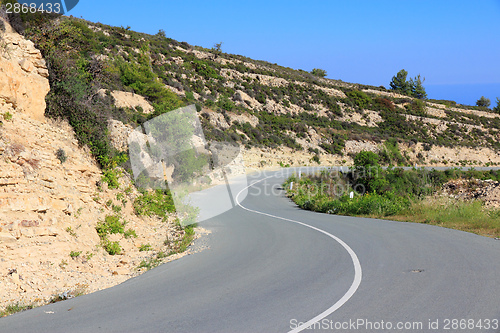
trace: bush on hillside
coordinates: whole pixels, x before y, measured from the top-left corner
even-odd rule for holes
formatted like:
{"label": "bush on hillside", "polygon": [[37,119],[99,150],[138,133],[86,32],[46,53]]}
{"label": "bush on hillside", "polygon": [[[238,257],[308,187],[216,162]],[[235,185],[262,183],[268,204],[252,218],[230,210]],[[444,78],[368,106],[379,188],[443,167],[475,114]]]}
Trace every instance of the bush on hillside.
{"label": "bush on hillside", "polygon": [[371,102],[371,98],[363,92],[357,90],[353,90],[346,93],[347,97],[360,109],[365,109]]}
{"label": "bush on hillside", "polygon": [[326,77],[327,73],[326,71],[322,69],[314,68],[311,72],[311,74],[319,77]]}

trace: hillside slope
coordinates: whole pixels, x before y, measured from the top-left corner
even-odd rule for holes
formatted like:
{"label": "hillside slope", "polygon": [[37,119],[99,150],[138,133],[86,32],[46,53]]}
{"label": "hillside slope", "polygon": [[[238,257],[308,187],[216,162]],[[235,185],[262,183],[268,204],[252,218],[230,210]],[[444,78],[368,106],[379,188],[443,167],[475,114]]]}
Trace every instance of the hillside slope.
{"label": "hillside slope", "polygon": [[[87,292],[116,284],[136,274],[135,267],[162,251],[171,252],[185,233],[175,222],[171,213],[162,218],[141,216],[133,205],[139,198],[146,198],[143,203],[155,200],[136,190],[130,176],[127,140],[132,129],[157,116],[185,105],[196,104],[208,141],[232,141],[242,145],[247,168],[253,169],[318,164],[350,165],[353,154],[363,150],[377,151],[385,164],[418,165],[498,165],[500,117],[489,110],[462,106],[450,101],[422,101],[378,87],[320,78],[303,71],[177,42],[166,37],[161,31],[154,36],[70,17],[61,17],[42,14],[8,15],[0,9],[0,113],[3,118],[0,130],[0,259],[0,306],[15,302],[47,301],[57,294]],[[137,239],[123,230],[117,233],[95,230],[105,221],[114,222],[127,221],[126,228],[137,233]],[[123,255],[112,256],[105,249],[116,242],[123,249]],[[156,192],[157,199],[171,209],[169,193]],[[23,37],[17,34],[7,22],[7,18]]]}
{"label": "hillside slope", "polygon": [[[166,37],[162,31],[155,35],[139,33],[120,27],[113,27],[74,18],[52,18],[36,16],[25,18],[19,29],[40,48],[49,65],[51,92],[47,99],[46,115],[50,117],[65,117],[76,130],[80,143],[87,144],[92,141],[93,152],[101,163],[100,155],[113,155],[112,139],[99,136],[107,119],[111,118],[134,127],[162,113],[183,105],[195,103],[202,116],[206,138],[215,141],[235,141],[246,147],[250,167],[313,163],[312,158],[323,163],[350,163],[352,154],[361,150],[386,151],[386,163],[413,165],[495,165],[500,162],[498,155],[500,116],[485,108],[461,106],[452,101],[421,101],[408,96],[397,94],[384,88],[320,78],[304,71],[285,68],[278,65],[181,43]],[[124,92],[141,95],[149,105],[124,103],[122,99]],[[391,151],[397,143],[401,156],[391,158]],[[84,110],[77,120],[71,111],[77,108]],[[83,120],[88,131],[80,134]],[[390,139],[390,146],[382,144]]]}
{"label": "hillside slope", "polygon": [[[13,31],[8,23],[0,17],[3,29],[0,40],[5,47],[0,57],[0,311],[8,304],[40,304],[56,299],[61,294],[63,298],[98,290],[118,284],[146,269],[137,269],[143,260],[147,261],[159,251],[168,253],[176,250],[176,242],[182,239],[184,232],[175,222],[175,218],[168,213],[166,218],[139,216],[132,204],[143,195],[134,188],[128,176],[119,177],[117,187],[109,188],[103,180],[103,173],[87,148],[80,146],[73,130],[64,119],[59,121],[44,117],[45,97],[49,90],[48,71],[40,52],[32,43]],[[123,231],[102,237],[96,229],[107,221],[119,221]],[[111,255],[109,246],[115,243],[114,251],[119,248],[120,255]],[[141,245],[147,245],[146,251],[140,251]],[[168,260],[179,256],[174,254]]]}

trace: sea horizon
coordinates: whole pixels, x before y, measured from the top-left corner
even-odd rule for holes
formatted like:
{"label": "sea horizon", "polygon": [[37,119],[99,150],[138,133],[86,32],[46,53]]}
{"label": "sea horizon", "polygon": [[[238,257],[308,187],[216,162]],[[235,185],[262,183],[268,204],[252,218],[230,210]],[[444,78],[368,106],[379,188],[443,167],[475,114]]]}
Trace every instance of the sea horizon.
{"label": "sea horizon", "polygon": [[494,83],[490,84],[424,84],[427,94],[428,99],[447,100],[451,100],[463,105],[469,105],[473,106],[476,105],[476,101],[483,96],[490,99],[491,103],[490,108],[496,107],[497,103],[496,97],[500,98],[500,83]]}

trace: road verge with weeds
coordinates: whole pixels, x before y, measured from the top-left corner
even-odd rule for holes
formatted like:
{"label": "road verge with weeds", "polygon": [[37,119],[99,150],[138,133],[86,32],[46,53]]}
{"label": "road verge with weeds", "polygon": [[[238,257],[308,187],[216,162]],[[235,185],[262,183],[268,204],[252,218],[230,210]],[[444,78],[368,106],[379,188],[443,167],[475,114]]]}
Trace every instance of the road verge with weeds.
{"label": "road verge with weeds", "polygon": [[300,208],[330,214],[388,219],[400,221],[424,223],[470,232],[491,237],[500,237],[500,209],[485,206],[483,201],[479,199],[462,200],[442,194],[443,185],[451,180],[462,179],[474,183],[478,180],[486,180],[499,181],[500,171],[495,170],[487,171],[452,169],[443,171],[420,169],[415,168],[408,170],[390,167],[383,169],[379,164],[379,156],[370,152],[361,152],[354,157],[354,166],[347,172],[343,173],[337,170],[324,170],[302,176],[292,175],[284,184],[288,195]]}
{"label": "road verge with weeds", "polygon": [[140,269],[144,268],[147,270],[154,268],[162,264],[169,257],[176,254],[184,253],[188,248],[191,244],[195,237],[195,224],[189,225],[182,228],[180,224],[178,224],[178,227],[183,229],[183,234],[182,238],[171,242],[168,238],[164,241],[164,246],[166,246],[166,251],[159,251],[155,253],[147,259],[141,261],[141,262],[137,268]]}
{"label": "road verge with weeds", "polygon": [[27,305],[17,302],[19,303],[14,303],[6,306],[3,310],[0,311],[0,318],[3,317],[8,316],[13,314],[31,309],[32,309],[36,306],[32,305]]}

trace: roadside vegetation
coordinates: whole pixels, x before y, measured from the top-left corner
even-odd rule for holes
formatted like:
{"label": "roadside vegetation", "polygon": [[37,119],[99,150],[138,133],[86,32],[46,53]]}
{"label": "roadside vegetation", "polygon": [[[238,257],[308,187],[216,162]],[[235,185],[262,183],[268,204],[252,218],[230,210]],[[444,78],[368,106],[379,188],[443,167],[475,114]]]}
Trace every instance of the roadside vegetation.
{"label": "roadside vegetation", "polygon": [[412,202],[410,207],[391,217],[392,220],[430,224],[474,233],[480,235],[491,237],[500,237],[500,211],[497,209],[488,209],[484,207],[482,202],[478,200],[472,201],[463,201],[450,198],[426,198],[428,199]]}
{"label": "roadside vegetation", "polygon": [[[354,167],[346,174],[319,173],[300,178],[291,177],[285,185],[295,184],[288,194],[301,208],[332,214],[374,217],[439,225],[490,236],[500,236],[500,212],[484,208],[480,201],[459,201],[434,196],[448,180],[459,178],[500,180],[499,172],[462,171],[457,169],[444,171],[404,170],[398,167],[415,163],[398,149],[400,144],[423,144],[424,151],[430,151],[434,145],[449,147],[489,147],[500,151],[500,118],[467,113],[472,110],[500,114],[500,98],[492,109],[490,99],[481,96],[474,107],[459,105],[455,101],[427,99],[421,75],[410,79],[405,69],[398,72],[389,84],[390,88],[348,83],[326,78],[327,73],[324,69],[298,70],[223,52],[221,41],[210,50],[168,38],[163,30],[154,35],[135,32],[126,27],[114,27],[77,18],[38,13],[9,14],[9,19],[14,29],[33,42],[41,52],[49,70],[50,91],[46,98],[47,107],[45,115],[50,118],[67,120],[74,130],[80,145],[88,147],[102,169],[102,184],[106,183],[108,188],[121,190],[115,200],[105,204],[113,211],[95,226],[103,248],[110,255],[120,255],[124,251],[119,241],[111,241],[113,234],[137,238],[136,230],[126,228],[127,223],[120,214],[131,190],[120,188],[120,178],[131,171],[128,152],[118,152],[112,145],[106,123],[110,118],[135,128],[155,117],[183,106],[194,104],[198,113],[207,108],[217,112],[228,125],[224,130],[216,126],[206,114],[201,120],[206,139],[210,141],[231,141],[250,147],[305,149],[303,141],[309,142],[311,129],[321,138],[317,147],[308,147],[312,159],[319,164],[321,154],[342,155],[348,140],[369,141],[383,144],[379,153],[362,152],[354,157]],[[148,256],[137,267],[148,270],[159,265],[169,256],[184,252],[194,239],[194,224],[183,227],[180,223],[175,226],[183,236],[178,240],[166,239],[160,249],[144,243],[138,248]],[[142,190],[132,203],[135,213],[140,216],[154,216],[166,221],[176,211],[169,188],[162,190]],[[129,108],[117,107],[111,92],[117,90],[142,95],[155,109],[147,115],[141,107]],[[32,308],[32,305],[12,304],[0,312],[2,316]],[[447,121],[446,127],[440,133],[432,122],[425,122],[423,118]],[[439,117],[429,112],[431,102],[442,107],[444,117]],[[60,147],[54,153],[61,163],[66,163],[68,156]],[[69,251],[68,260],[84,257],[81,251]],[[371,111],[380,116],[375,125],[368,126]],[[257,119],[255,123],[231,119],[234,115]],[[7,112],[0,116],[4,122],[12,121],[12,114]],[[346,120],[353,115],[361,116],[365,123]],[[67,227],[68,234],[76,238],[77,230]],[[0,40],[0,53],[5,52],[6,46]],[[59,265],[62,269],[69,264],[63,259]],[[199,56],[200,52],[210,52],[211,56]],[[67,299],[67,294],[54,298],[58,300]],[[201,167],[191,163],[184,163],[195,169]],[[1,5],[16,0],[0,0]],[[90,259],[93,253],[86,253],[86,260]],[[100,200],[97,192],[93,200]],[[472,161],[462,161],[465,166]]]}
{"label": "roadside vegetation", "polygon": [[[125,171],[132,174],[128,152],[120,152],[112,147],[107,126],[108,119],[118,120],[135,128],[148,120],[170,111],[192,103],[188,98],[182,98],[171,91],[165,83],[174,76],[167,75],[162,67],[157,64],[158,60],[181,44],[160,34],[153,36],[135,32],[123,27],[112,27],[75,18],[37,12],[33,13],[9,14],[9,18],[14,29],[35,43],[36,47],[41,51],[49,69],[50,91],[46,98],[47,106],[45,114],[48,118],[66,119],[73,128],[80,145],[89,147],[93,155],[100,165],[103,172],[102,183],[107,183],[108,188],[120,189],[120,179]],[[137,215],[156,216],[164,220],[175,211],[169,187],[165,190],[147,191],[140,189],[141,195],[132,202]],[[121,205],[112,205],[115,214],[98,223],[96,230],[101,240],[102,247],[111,255],[123,253],[119,242],[107,240],[110,234],[119,233],[126,237],[136,237],[134,230],[125,230],[125,222],[120,218]],[[115,90],[131,92],[144,96],[154,108],[154,112],[146,115],[141,108],[120,108],[115,106],[114,99],[109,92]],[[195,64],[195,69],[208,77],[218,77],[217,72],[205,62],[201,61]],[[61,163],[65,163],[66,155],[60,148],[56,154]],[[15,0],[1,0],[1,5]],[[127,192],[126,188],[122,195],[122,202]]]}
{"label": "roadside vegetation", "polygon": [[8,316],[13,314],[31,309],[32,309],[36,306],[32,305],[25,305],[21,303],[14,303],[7,306],[2,310],[0,310],[0,317],[3,317]]}
{"label": "roadside vegetation", "polygon": [[[290,177],[284,184],[288,191],[288,195],[300,208],[330,214],[369,217],[430,224],[476,233],[482,235],[500,237],[500,209],[487,209],[480,200],[465,201],[438,195],[444,184],[451,180],[460,179],[500,180],[500,171],[486,171],[451,169],[445,171],[418,169],[405,170],[399,167],[382,168],[380,164],[380,156],[372,152],[363,152],[355,155],[354,166],[346,174],[335,170],[325,170],[299,178],[295,176]],[[380,155],[386,156],[383,151]]]}
{"label": "roadside vegetation", "polygon": [[[175,254],[177,254],[185,252],[194,239],[195,235],[194,229],[197,225],[192,224],[182,228],[180,224],[176,226],[183,229],[183,234],[182,238],[178,240],[172,241],[166,238],[163,245],[166,247],[166,251],[158,251],[151,255],[148,259],[142,260],[137,269],[146,268],[144,269],[149,270],[158,266],[163,263],[164,259]],[[149,244],[144,244],[146,245],[141,245],[142,251],[151,251],[153,250]]]}
{"label": "roadside vegetation", "polygon": [[[389,83],[390,88],[351,83],[325,78],[327,74],[324,69],[298,70],[223,52],[221,41],[209,49],[195,46],[168,38],[163,30],[154,35],[135,32],[126,27],[114,27],[77,18],[38,13],[8,14],[13,28],[30,40],[40,49],[49,69],[50,92],[46,98],[46,117],[66,119],[73,128],[80,145],[88,147],[103,170],[102,183],[113,189],[120,189],[120,179],[124,172],[131,173],[129,154],[112,148],[106,121],[113,119],[136,128],[152,118],[186,105],[195,104],[199,113],[206,107],[220,114],[229,126],[223,130],[215,125],[205,113],[201,120],[207,141],[232,141],[248,147],[288,147],[296,151],[305,149],[303,141],[310,142],[312,129],[320,139],[317,147],[308,147],[312,160],[320,164],[320,154],[343,155],[347,140],[370,141],[384,145],[377,157],[366,155],[357,157],[356,168],[370,163],[380,174],[350,179],[352,185],[365,185],[368,195],[356,194],[354,199],[313,196],[313,200],[306,200],[303,193],[297,193],[297,202],[310,209],[341,214],[376,214],[394,217],[437,190],[443,181],[439,175],[431,173],[427,176],[428,184],[419,184],[423,176],[419,170],[404,172],[397,168],[381,169],[380,165],[404,166],[416,163],[399,151],[398,145],[405,143],[409,145],[423,144],[423,149],[429,151],[434,145],[449,147],[489,147],[500,151],[500,118],[483,116],[459,111],[464,109],[500,113],[500,99],[494,109],[488,109],[492,102],[482,97],[475,106],[462,106],[453,101],[427,99],[421,75],[409,79],[406,70],[399,71]],[[143,191],[132,203],[137,215],[156,216],[165,220],[175,209],[169,188],[165,190]],[[118,255],[122,250],[120,243],[108,241],[109,234],[118,233],[135,238],[135,231],[124,229],[125,223],[120,218],[120,204],[111,206],[114,214],[98,224],[96,229],[107,252]],[[142,108],[121,108],[116,106],[111,92],[116,90],[135,93],[144,97],[155,109],[147,115]],[[430,102],[443,106],[444,117],[440,118],[429,112]],[[433,122],[425,122],[423,118],[449,122],[441,133]],[[231,119],[231,115],[251,117],[259,121],[254,123]],[[368,126],[371,111],[381,116],[375,125]],[[367,123],[348,121],[346,117],[357,114]],[[186,241],[181,242],[178,249],[184,249],[192,229],[185,228]],[[60,148],[55,155],[64,164],[67,156]],[[420,153],[419,164],[442,162],[437,160],[425,161]],[[9,121],[10,115],[5,113],[4,120]],[[4,4],[15,0],[0,0]],[[124,194],[120,199],[125,207]],[[465,166],[472,161],[462,161]]]}

